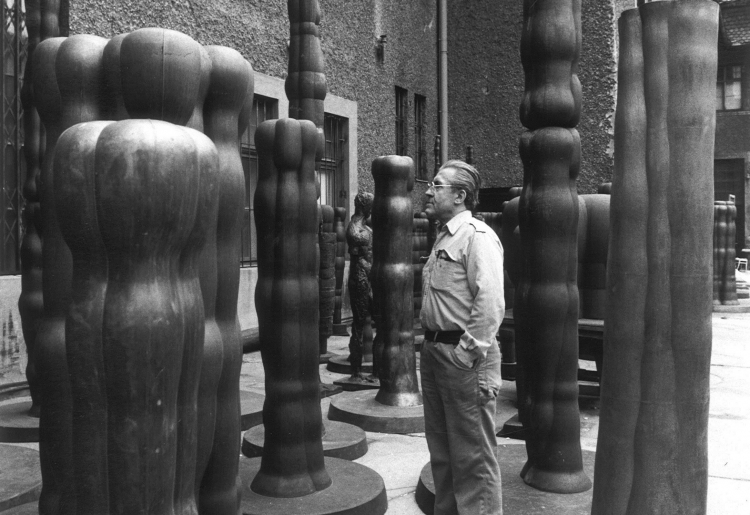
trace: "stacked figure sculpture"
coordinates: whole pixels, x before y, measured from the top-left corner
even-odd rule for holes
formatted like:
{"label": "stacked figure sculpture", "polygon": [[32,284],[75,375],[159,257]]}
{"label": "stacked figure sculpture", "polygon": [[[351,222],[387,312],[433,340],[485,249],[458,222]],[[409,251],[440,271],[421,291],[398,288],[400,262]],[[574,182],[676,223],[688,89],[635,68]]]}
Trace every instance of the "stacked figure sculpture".
{"label": "stacked figure sculpture", "polygon": [[526,483],[541,490],[563,493],[581,492],[591,487],[591,482],[584,472],[581,452],[577,378],[578,364],[578,339],[577,328],[579,297],[577,282],[577,240],[579,209],[576,184],[580,163],[580,138],[575,128],[580,117],[581,89],[577,71],[581,42],[581,0],[525,0],[521,53],[525,76],[525,90],[520,109],[521,121],[529,130],[520,137],[520,152],[524,167],[524,184],[519,201],[518,214],[520,234],[520,265],[514,303],[518,368],[517,376],[519,417],[525,429],[528,460],[520,474]]}
{"label": "stacked figure sculpture", "polygon": [[253,81],[251,65],[234,49],[201,46],[185,34],[151,27],[107,39],[86,35],[46,39],[35,48],[32,64],[34,99],[48,141],[38,184],[45,235],[42,250],[45,309],[38,326],[33,355],[41,392],[40,447],[43,481],[39,513],[120,512],[236,514],[239,508],[238,471],[239,441],[239,376],[241,353],[237,315],[239,224],[244,198],[244,177],[237,147],[239,110],[252,98]]}
{"label": "stacked figure sculpture", "polygon": [[652,2],[624,12],[619,20],[620,50],[615,138],[615,169],[611,193],[611,227],[608,266],[600,424],[597,446],[592,514],[637,513],[706,513],[708,478],[707,437],[711,343],[712,281],[714,105],[719,5],[707,0],[688,0],[677,2]]}
{"label": "stacked figure sculpture", "polygon": [[736,253],[735,249],[736,227],[735,222],[737,214],[737,209],[735,203],[731,201],[714,201],[713,253],[713,278],[714,282],[713,299],[715,305],[739,305],[736,286],[735,271],[735,259]]}
{"label": "stacked figure sculpture", "polygon": [[373,161],[372,172],[375,184],[375,191],[372,210],[373,228],[373,300],[377,330],[373,348],[373,372],[380,381],[380,388],[375,398],[377,402],[390,406],[418,406],[422,404],[416,373],[416,355],[414,350],[413,313],[412,228],[413,213],[409,196],[414,184],[413,162],[410,158],[397,156],[382,156]]}

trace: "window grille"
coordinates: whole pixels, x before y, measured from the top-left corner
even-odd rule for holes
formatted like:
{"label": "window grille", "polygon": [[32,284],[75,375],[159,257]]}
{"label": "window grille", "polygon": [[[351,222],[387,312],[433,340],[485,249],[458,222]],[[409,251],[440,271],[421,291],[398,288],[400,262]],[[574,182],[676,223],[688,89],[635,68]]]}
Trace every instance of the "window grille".
{"label": "window grille", "polygon": [[396,154],[404,156],[408,155],[408,90],[395,86],[396,111],[395,116]]}
{"label": "window grille", "polygon": [[730,65],[728,66],[719,66],[717,73],[716,102],[716,109],[720,111],[739,110],[742,108],[742,65]]}
{"label": "window grille", "polygon": [[427,169],[426,146],[425,138],[426,130],[426,98],[421,95],[415,94],[414,99],[414,110],[415,114],[414,119],[415,145],[415,156],[416,180],[428,180]]}
{"label": "window grille", "polygon": [[264,121],[278,118],[278,100],[259,95],[255,95],[248,128],[241,137],[240,142],[241,156],[245,178],[245,204],[242,224],[240,266],[245,267],[257,265],[257,236],[255,228],[254,207],[254,195],[256,190],[258,177],[258,157],[254,139],[257,126]]}
{"label": "window grille", "polygon": [[22,203],[22,181],[24,164],[22,153],[23,140],[22,111],[20,95],[26,58],[27,36],[23,3],[12,0],[3,0],[4,33],[1,41],[4,71],[2,85],[3,138],[2,147],[2,174],[0,178],[0,211],[2,215],[0,226],[0,275],[11,275],[20,273],[20,244],[22,237],[21,215]]}
{"label": "window grille", "polygon": [[344,163],[345,159],[344,147],[347,137],[347,119],[326,113],[324,119],[325,152],[323,158],[319,165],[319,177],[321,185],[320,203],[336,207],[347,207],[348,203],[347,189],[344,185],[345,177]]}

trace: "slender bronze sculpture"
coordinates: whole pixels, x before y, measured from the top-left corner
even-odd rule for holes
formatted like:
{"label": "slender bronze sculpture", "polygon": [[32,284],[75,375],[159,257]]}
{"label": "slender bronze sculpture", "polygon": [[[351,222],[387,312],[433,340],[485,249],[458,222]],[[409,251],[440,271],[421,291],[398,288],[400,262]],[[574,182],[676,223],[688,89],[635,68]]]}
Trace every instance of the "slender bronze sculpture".
{"label": "slender bronze sculpture", "polygon": [[413,273],[411,266],[412,231],[411,226],[413,217],[409,193],[413,187],[413,163],[409,157],[385,156],[376,159],[372,165],[372,172],[375,183],[375,193],[373,203],[373,300],[377,315],[377,335],[374,345],[374,372],[380,381],[380,388],[375,398],[377,402],[391,406],[420,406],[422,402],[416,374],[416,357],[413,345]]}
{"label": "slender bronze sculpture", "polygon": [[581,492],[591,487],[591,482],[584,473],[580,441],[577,374],[578,368],[578,340],[577,329],[579,294],[576,282],[579,205],[576,190],[576,183],[580,162],[580,139],[575,127],[580,116],[581,86],[576,73],[581,43],[580,0],[525,0],[521,53],[526,79],[524,96],[520,109],[521,121],[530,131],[521,135],[520,152],[524,167],[524,184],[518,210],[521,248],[519,277],[516,286],[514,308],[517,360],[522,371],[517,377],[519,416],[527,433],[526,442],[528,460],[520,474],[526,483],[541,490],[563,493]]}
{"label": "slender bronze sculpture", "polygon": [[577,283],[579,288],[580,302],[579,318],[596,319],[604,319],[606,300],[606,269],[609,231],[610,209],[610,195],[602,194],[579,195],[579,204],[581,208],[579,219],[584,225],[579,224],[579,267]]}
{"label": "slender bronze sculpture", "polygon": [[678,2],[652,2],[624,12],[619,21],[620,51],[615,139],[616,157],[612,189],[611,239],[608,266],[601,415],[597,449],[592,514],[681,513],[705,513],[708,480],[707,443],[712,296],[711,253],[713,214],[713,161],[715,110],[716,45],[719,6],[708,0],[687,0]]}
{"label": "slender bronze sculpture", "polygon": [[735,233],[736,207],[734,202],[722,201],[714,201],[713,253],[713,300],[715,305],[739,305],[736,288],[735,273]]}
{"label": "slender bronze sculpture", "polygon": [[261,123],[256,132],[260,174],[255,199],[258,233],[258,283],[256,294],[262,356],[266,375],[266,402],[264,407],[265,445],[260,469],[251,486],[253,491],[269,497],[299,497],[327,488],[332,483],[324,465],[321,438],[322,425],[318,389],[318,283],[318,268],[316,252],[318,227],[315,189],[314,158],[317,147],[317,130],[311,122],[286,119]]}
{"label": "slender bronze sculpture", "polygon": [[216,266],[217,271],[215,317],[221,336],[223,348],[222,368],[218,383],[214,439],[211,454],[203,476],[199,494],[199,512],[209,514],[233,514],[237,512],[240,494],[236,484],[240,446],[239,431],[240,427],[239,380],[242,357],[239,320],[237,314],[237,303],[239,288],[239,269],[236,258],[239,254],[242,213],[244,206],[244,176],[237,143],[240,112],[253,82],[252,70],[248,62],[236,51],[227,47],[207,46],[207,51],[212,63],[210,84],[203,111],[205,132],[215,144],[219,153],[218,210],[216,232]]}
{"label": "slender bronze sculpture", "polygon": [[333,319],[335,304],[336,276],[335,264],[336,254],[336,234],[333,229],[334,221],[334,208],[327,205],[321,205],[321,220],[318,237],[320,257],[319,262],[319,345],[321,362],[325,362],[331,356],[327,349],[327,340],[333,333]]}
{"label": "slender bronze sculpture", "polygon": [[24,235],[20,249],[21,259],[22,292],[18,301],[18,306],[28,357],[26,372],[32,403],[29,409],[29,415],[38,418],[40,406],[39,386],[36,372],[35,345],[38,322],[43,313],[42,274],[42,250],[39,193],[37,183],[40,174],[42,158],[42,144],[41,122],[33,98],[33,57],[40,38],[41,11],[40,0],[26,1],[27,54],[23,85],[21,95],[24,117],[24,154],[26,165],[26,171],[23,194],[25,200],[24,219]]}
{"label": "slender bronze sculpture", "polygon": [[333,334],[340,336],[348,335],[346,327],[342,322],[343,292],[343,283],[346,258],[346,229],[345,225],[346,209],[342,207],[334,207],[334,230],[336,234],[336,246],[335,269],[336,278],[335,305],[333,317]]}

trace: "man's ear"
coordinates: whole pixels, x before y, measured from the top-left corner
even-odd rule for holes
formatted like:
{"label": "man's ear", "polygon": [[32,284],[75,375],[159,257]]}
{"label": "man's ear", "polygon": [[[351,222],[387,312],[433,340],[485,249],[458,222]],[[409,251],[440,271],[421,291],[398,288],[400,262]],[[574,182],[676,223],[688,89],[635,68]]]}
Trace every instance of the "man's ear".
{"label": "man's ear", "polygon": [[454,202],[457,204],[463,204],[465,201],[467,194],[465,190],[461,189],[458,193],[457,197]]}

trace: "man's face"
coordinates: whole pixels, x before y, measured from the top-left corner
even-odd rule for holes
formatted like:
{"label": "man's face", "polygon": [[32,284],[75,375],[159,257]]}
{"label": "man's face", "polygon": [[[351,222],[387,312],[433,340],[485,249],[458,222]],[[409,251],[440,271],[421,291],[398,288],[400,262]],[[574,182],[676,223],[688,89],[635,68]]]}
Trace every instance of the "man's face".
{"label": "man's face", "polygon": [[443,223],[447,222],[453,217],[460,191],[455,188],[447,186],[452,184],[455,172],[452,168],[447,168],[439,171],[436,175],[433,181],[434,186],[428,189],[425,193],[425,212],[428,218],[432,220],[437,220]]}

